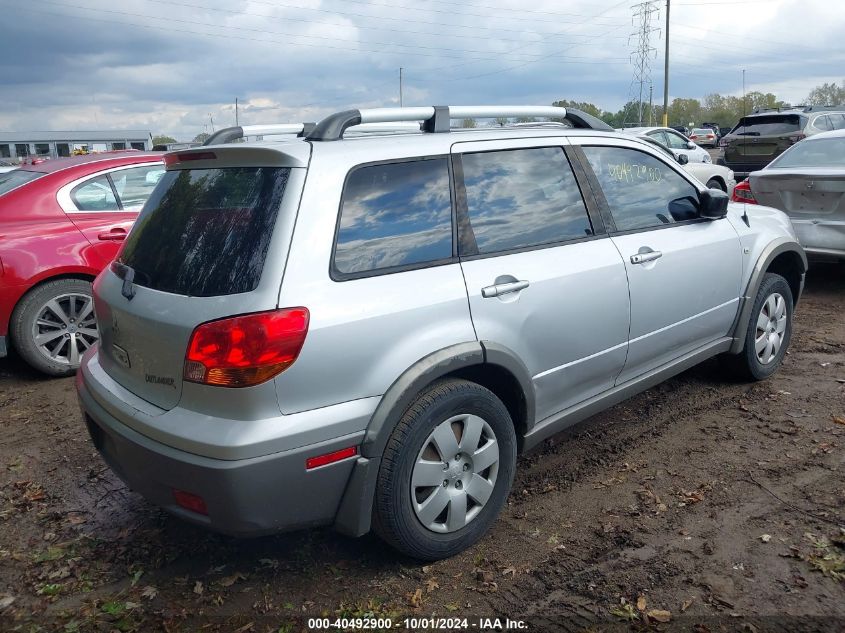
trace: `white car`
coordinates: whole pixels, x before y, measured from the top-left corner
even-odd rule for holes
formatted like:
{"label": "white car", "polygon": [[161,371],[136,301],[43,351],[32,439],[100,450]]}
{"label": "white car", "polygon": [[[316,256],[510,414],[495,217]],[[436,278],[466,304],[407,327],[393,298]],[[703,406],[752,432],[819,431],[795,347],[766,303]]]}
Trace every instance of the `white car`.
{"label": "white car", "polygon": [[707,151],[697,145],[689,139],[673,129],[664,127],[633,127],[622,130],[626,133],[638,136],[646,136],[651,138],[671,150],[675,156],[686,155],[688,159],[689,163],[711,163],[712,159]]}
{"label": "white car", "polygon": [[684,155],[676,155],[652,136],[641,135],[640,138],[659,148],[668,155],[673,156],[682,167],[709,188],[720,189],[731,195],[736,185],[734,172],[728,168],[717,164],[700,162],[692,162]]}

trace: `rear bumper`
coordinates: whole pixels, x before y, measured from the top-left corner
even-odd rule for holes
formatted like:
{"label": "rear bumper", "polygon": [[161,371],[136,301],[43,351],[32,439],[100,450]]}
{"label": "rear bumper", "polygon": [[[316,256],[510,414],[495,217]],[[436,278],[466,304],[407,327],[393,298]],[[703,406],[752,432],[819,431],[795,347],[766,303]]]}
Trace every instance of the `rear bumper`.
{"label": "rear bumper", "polygon": [[799,241],[808,255],[816,259],[845,259],[845,221],[824,221],[800,219],[790,216],[791,220]]}
{"label": "rear bumper", "polygon": [[[79,400],[92,441],[108,465],[127,485],[150,501],[177,516],[215,531],[235,536],[252,536],[333,523],[357,459],[353,458],[306,471],[305,459],[360,444],[364,437],[362,432],[263,456],[246,459],[227,460],[201,456],[171,447],[135,431],[102,406],[91,392],[99,386],[91,383],[81,370],[76,379]],[[208,508],[208,516],[182,508],[174,501],[174,489],[200,496]]]}
{"label": "rear bumper", "polygon": [[4,335],[0,337],[0,358],[6,357],[8,353],[8,348],[7,337]]}
{"label": "rear bumper", "polygon": [[754,163],[748,162],[735,162],[729,161],[723,158],[719,158],[716,163],[727,167],[733,171],[734,171],[735,177],[738,181],[747,177],[751,172],[763,169],[770,161]]}

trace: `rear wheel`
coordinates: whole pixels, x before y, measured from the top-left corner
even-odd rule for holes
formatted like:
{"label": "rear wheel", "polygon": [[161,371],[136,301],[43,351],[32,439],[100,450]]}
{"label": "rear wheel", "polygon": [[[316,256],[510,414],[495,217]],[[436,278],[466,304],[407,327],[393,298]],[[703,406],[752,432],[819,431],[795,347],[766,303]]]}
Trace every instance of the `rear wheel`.
{"label": "rear wheel", "polygon": [[79,279],[59,279],[42,284],[26,294],[13,312],[10,330],[13,345],[22,358],[35,369],[52,376],[64,376],[73,374],[79,366],[82,354],[99,338],[93,307],[93,300],[90,282]]}
{"label": "rear wheel", "polygon": [[718,189],[725,192],[727,191],[726,186],[719,180],[715,178],[711,178],[706,184],[707,187],[711,189]]}
{"label": "rear wheel", "polygon": [[388,441],[379,471],[374,511],[375,529],[380,536],[399,551],[417,559],[436,560],[454,555],[469,547],[484,535],[496,518],[508,495],[514,474],[516,455],[516,437],[513,424],[506,408],[494,394],[478,384],[463,380],[446,380],[433,385],[419,396],[403,416]]}
{"label": "rear wheel", "polygon": [[793,298],[789,284],[782,276],[772,273],[766,273],[758,291],[745,335],[745,343],[743,351],[737,355],[724,357],[724,360],[737,376],[743,379],[758,381],[770,377],[782,363],[791,339],[793,310]]}

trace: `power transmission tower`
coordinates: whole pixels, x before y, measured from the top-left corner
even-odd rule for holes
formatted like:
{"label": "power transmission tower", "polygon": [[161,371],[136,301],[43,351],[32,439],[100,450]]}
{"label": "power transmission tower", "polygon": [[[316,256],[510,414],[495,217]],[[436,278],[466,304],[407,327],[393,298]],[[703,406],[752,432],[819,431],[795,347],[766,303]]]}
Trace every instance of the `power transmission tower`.
{"label": "power transmission tower", "polygon": [[633,16],[632,22],[636,29],[629,38],[629,42],[632,46],[631,61],[634,71],[629,91],[629,102],[637,101],[637,125],[642,126],[644,121],[643,110],[643,98],[647,86],[650,90],[652,86],[651,69],[651,62],[656,56],[656,49],[651,46],[651,36],[661,30],[653,25],[658,16],[659,10],[657,6],[658,0],[646,0],[632,6]]}

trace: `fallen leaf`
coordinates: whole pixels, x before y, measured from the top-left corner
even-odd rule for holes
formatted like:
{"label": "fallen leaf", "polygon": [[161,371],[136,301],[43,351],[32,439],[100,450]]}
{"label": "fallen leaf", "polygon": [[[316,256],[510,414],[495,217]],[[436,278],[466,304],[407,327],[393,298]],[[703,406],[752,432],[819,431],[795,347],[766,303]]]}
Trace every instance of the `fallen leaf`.
{"label": "fallen leaf", "polygon": [[448,611],[453,612],[459,609],[459,605],[452,603],[448,603],[450,604],[445,604],[444,606]]}
{"label": "fallen leaf", "polygon": [[671,614],[669,611],[663,610],[654,609],[647,612],[647,616],[652,619],[658,622],[665,623],[669,622],[671,619]]}
{"label": "fallen leaf", "polygon": [[426,582],[426,589],[428,593],[432,593],[434,590],[439,588],[439,585],[436,580],[432,579],[428,579]]}
{"label": "fallen leaf", "polygon": [[10,606],[17,598],[10,596],[0,597],[0,611],[4,610]]}
{"label": "fallen leaf", "polygon": [[502,571],[502,575],[506,575],[510,574],[510,575],[514,576],[518,573],[515,567],[507,567]]}
{"label": "fallen leaf", "polygon": [[770,542],[771,538],[772,538],[771,535],[767,534],[762,534],[759,538],[763,543],[767,543]]}
{"label": "fallen leaf", "polygon": [[240,572],[236,572],[236,573],[230,576],[225,577],[216,582],[217,584],[223,587],[230,587],[239,580],[245,580],[246,576]]}
{"label": "fallen leaf", "polygon": [[685,612],[692,604],[694,602],[694,598],[692,598],[688,600],[685,600],[682,604],[681,608],[681,612]]}
{"label": "fallen leaf", "polygon": [[643,595],[639,595],[637,599],[636,605],[637,609],[641,612],[645,611],[646,607],[646,599]]}
{"label": "fallen leaf", "polygon": [[418,588],[413,594],[409,594],[409,602],[412,607],[416,609],[421,608],[422,604],[422,589]]}
{"label": "fallen leaf", "polygon": [[153,600],[157,596],[158,592],[157,587],[147,585],[141,592],[141,596],[149,600]]}
{"label": "fallen leaf", "polygon": [[833,415],[832,418],[834,423],[842,425],[845,425],[845,417],[837,416]]}
{"label": "fallen leaf", "polygon": [[200,581],[196,581],[192,592],[198,595],[202,595],[204,590],[204,587],[202,582]]}

